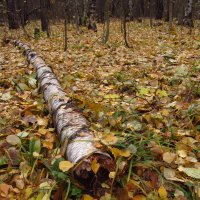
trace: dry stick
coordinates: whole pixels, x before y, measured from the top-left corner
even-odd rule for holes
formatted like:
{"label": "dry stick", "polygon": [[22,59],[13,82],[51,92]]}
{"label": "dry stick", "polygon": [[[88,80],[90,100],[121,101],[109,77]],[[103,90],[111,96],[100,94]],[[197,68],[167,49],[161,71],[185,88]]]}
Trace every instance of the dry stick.
{"label": "dry stick", "polygon": [[[89,126],[87,121],[78,109],[72,102],[67,95],[62,89],[60,84],[55,75],[50,67],[45,64],[44,60],[33,51],[31,50],[29,46],[19,41],[14,41],[14,44],[24,50],[24,55],[26,55],[28,61],[36,68],[37,72],[37,79],[40,84],[40,88],[44,95],[44,98],[48,105],[48,108],[53,118],[54,126],[60,139],[61,144],[65,146],[64,157],[71,162],[76,164],[79,163],[79,165],[74,169],[73,174],[75,178],[80,181],[81,179],[87,182],[88,178],[90,181],[92,174],[98,180],[98,175],[102,178],[101,170],[110,172],[110,165],[114,165],[113,159],[107,153],[103,152],[96,148],[93,144],[95,138],[94,137],[93,133],[89,130]],[[99,174],[94,175],[90,166],[89,169],[87,165],[91,165],[93,158],[100,162]],[[85,175],[88,174],[88,176]]]}

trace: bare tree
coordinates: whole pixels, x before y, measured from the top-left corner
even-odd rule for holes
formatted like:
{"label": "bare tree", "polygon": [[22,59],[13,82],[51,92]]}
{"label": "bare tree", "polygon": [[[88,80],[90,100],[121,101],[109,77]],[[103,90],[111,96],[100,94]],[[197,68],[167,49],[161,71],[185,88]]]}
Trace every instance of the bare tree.
{"label": "bare tree", "polygon": [[68,22],[67,15],[68,7],[69,3],[68,0],[65,0],[65,13],[64,28],[64,50],[66,53],[68,45],[67,40],[68,39],[67,36],[67,26]]}
{"label": "bare tree", "polygon": [[186,8],[185,6],[185,11],[184,15],[183,24],[190,27],[190,34],[192,30],[193,25],[194,26],[192,17],[193,11],[193,0],[188,0],[187,3]]}
{"label": "bare tree", "polygon": [[153,25],[153,0],[150,0],[150,4],[149,8],[150,12],[149,10],[150,16],[150,26],[152,29]]}
{"label": "bare tree", "polygon": [[173,19],[173,1],[171,0],[169,0],[169,31],[173,30],[172,29]]}
{"label": "bare tree", "polygon": [[110,23],[110,8],[111,0],[106,0],[105,7],[104,21],[103,34],[102,41],[105,45],[106,44],[109,38],[110,29],[109,31]]}
{"label": "bare tree", "polygon": [[126,5],[130,5],[128,4],[127,4],[126,0],[121,0],[122,14],[122,29],[124,41],[126,47],[129,47],[127,36],[127,19],[126,21],[127,14],[127,10],[128,10],[126,6]]}
{"label": "bare tree", "polygon": [[50,32],[49,21],[48,10],[50,7],[50,0],[40,0],[40,9],[41,19],[41,23],[42,31],[46,32],[48,37],[50,37]]}
{"label": "bare tree", "polygon": [[7,9],[7,13],[8,19],[9,29],[18,29],[19,27],[18,17],[16,9],[17,7],[16,8],[17,4],[16,6],[16,0],[6,0]]}

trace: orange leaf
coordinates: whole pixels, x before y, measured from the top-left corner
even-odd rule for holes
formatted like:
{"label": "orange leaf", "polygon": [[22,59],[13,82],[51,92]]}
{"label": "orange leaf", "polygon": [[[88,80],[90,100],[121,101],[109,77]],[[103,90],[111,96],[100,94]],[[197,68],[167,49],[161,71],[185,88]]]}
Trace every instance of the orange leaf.
{"label": "orange leaf", "polygon": [[134,196],[132,200],[146,200],[146,197],[143,195],[138,195]]}
{"label": "orange leaf", "polygon": [[95,174],[97,173],[100,167],[100,165],[95,158],[92,162],[91,166],[92,170]]}

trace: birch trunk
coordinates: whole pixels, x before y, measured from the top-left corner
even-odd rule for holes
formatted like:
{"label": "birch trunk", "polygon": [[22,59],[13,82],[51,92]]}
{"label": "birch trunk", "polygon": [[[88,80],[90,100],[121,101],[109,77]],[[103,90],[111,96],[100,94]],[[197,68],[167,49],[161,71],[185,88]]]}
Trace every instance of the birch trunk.
{"label": "birch trunk", "polygon": [[[114,169],[114,164],[113,160],[110,155],[106,153],[101,151],[94,146],[94,138],[93,133],[89,130],[89,126],[87,120],[83,116],[79,110],[67,96],[67,94],[63,91],[59,82],[49,66],[47,66],[42,58],[36,54],[36,52],[32,51],[29,46],[19,41],[14,41],[14,44],[24,50],[24,54],[26,55],[28,61],[36,68],[37,72],[37,79],[40,84],[40,88],[44,95],[44,99],[48,105],[48,108],[53,118],[54,126],[59,137],[62,145],[62,149],[64,149],[64,157],[71,162],[75,164],[79,163],[74,170],[73,175],[76,180],[88,187],[94,187],[93,183],[95,179],[96,181],[101,182],[103,177],[104,182],[108,177],[109,172]],[[100,164],[100,168],[95,175],[91,168],[91,164],[94,159]]]}
{"label": "birch trunk", "polygon": [[193,24],[192,15],[193,1],[194,0],[188,0],[187,3],[186,8],[185,6],[184,20],[183,21],[184,25],[191,27],[195,26]]}

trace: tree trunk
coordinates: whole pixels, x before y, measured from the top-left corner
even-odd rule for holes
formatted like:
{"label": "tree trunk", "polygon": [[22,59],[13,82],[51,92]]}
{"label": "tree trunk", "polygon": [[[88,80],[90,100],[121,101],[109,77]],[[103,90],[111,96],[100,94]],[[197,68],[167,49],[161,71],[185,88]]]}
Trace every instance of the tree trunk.
{"label": "tree trunk", "polygon": [[87,20],[87,16],[89,7],[88,0],[83,0],[84,9],[83,12],[83,17],[82,22],[83,20],[83,25],[87,26],[86,25],[87,23],[86,24]]}
{"label": "tree trunk", "polygon": [[105,45],[106,44],[109,38],[110,29],[109,31],[110,23],[110,8],[111,0],[106,0],[105,7],[105,15],[104,19],[105,18],[103,33],[102,41]]}
{"label": "tree trunk", "polygon": [[50,37],[49,21],[48,12],[48,10],[50,6],[50,1],[48,0],[40,0],[41,17],[41,25],[42,31],[46,32],[48,37]]}
{"label": "tree trunk", "polygon": [[7,9],[7,13],[8,19],[9,29],[18,29],[19,27],[18,17],[16,9],[16,1],[14,0],[6,0]]}
{"label": "tree trunk", "polygon": [[106,0],[99,0],[95,1],[97,2],[97,10],[98,18],[97,16],[98,22],[103,23],[104,21],[104,14],[105,10],[104,12],[105,4]]}
{"label": "tree trunk", "polygon": [[149,10],[150,15],[150,26],[152,29],[153,25],[153,0],[150,0],[150,7],[149,5],[150,11]]}
{"label": "tree trunk", "polygon": [[133,18],[133,1],[131,0],[129,0],[129,15],[131,21]]}
{"label": "tree trunk", "polygon": [[24,28],[28,21],[28,7],[27,0],[17,0],[17,9],[19,10],[19,14],[22,27]]}
{"label": "tree trunk", "polygon": [[126,0],[121,0],[122,12],[122,28],[123,32],[124,42],[126,47],[130,47],[129,46],[127,38],[127,28],[126,23],[127,25],[126,21],[126,18],[128,14],[127,12],[128,8],[127,10],[126,5],[130,5],[128,4],[127,4]]}
{"label": "tree trunk", "polygon": [[164,21],[169,21],[169,1],[171,0],[163,0],[163,9],[164,7],[163,11],[163,15]]}
{"label": "tree trunk", "polygon": [[193,0],[188,0],[187,3],[186,8],[185,6],[184,20],[183,21],[184,25],[189,26],[191,29],[194,25],[193,24],[192,16],[193,4]]}
{"label": "tree trunk", "polygon": [[[52,116],[55,127],[62,146],[63,154],[66,159],[75,164],[77,164],[73,172],[73,178],[77,180],[78,183],[84,187],[89,191],[94,189],[92,183],[99,183],[99,187],[101,188],[101,183],[108,179],[108,176],[110,172],[115,170],[115,165],[113,159],[107,153],[103,152],[99,149],[94,146],[95,138],[92,132],[90,131],[89,126],[87,121],[79,110],[62,89],[60,84],[55,75],[52,71],[50,67],[45,64],[44,60],[33,51],[25,44],[24,44],[19,41],[15,41],[15,45],[20,47],[20,48],[24,49],[24,53],[27,57],[28,61],[36,68],[37,72],[37,79],[40,84],[40,88],[44,95],[44,98],[48,105],[48,108]],[[98,172],[94,173],[91,166],[93,161],[99,163],[99,167]]]}
{"label": "tree trunk", "polygon": [[173,30],[172,29],[173,19],[173,4],[172,0],[169,0],[169,31]]}
{"label": "tree trunk", "polygon": [[177,4],[178,8],[177,11],[178,9],[177,19],[178,17],[178,25],[183,25],[184,11],[184,4],[183,0],[178,0],[177,2],[178,6]]}
{"label": "tree trunk", "polygon": [[68,47],[67,42],[67,38],[68,40],[67,35],[67,25],[68,21],[67,17],[68,5],[68,0],[65,0],[65,13],[64,28],[64,37],[65,37],[64,41],[65,39],[64,44],[64,50],[66,53],[67,49],[67,45]]}
{"label": "tree trunk", "polygon": [[156,0],[155,11],[156,12],[155,15],[155,19],[162,19],[163,15],[163,0]]}

